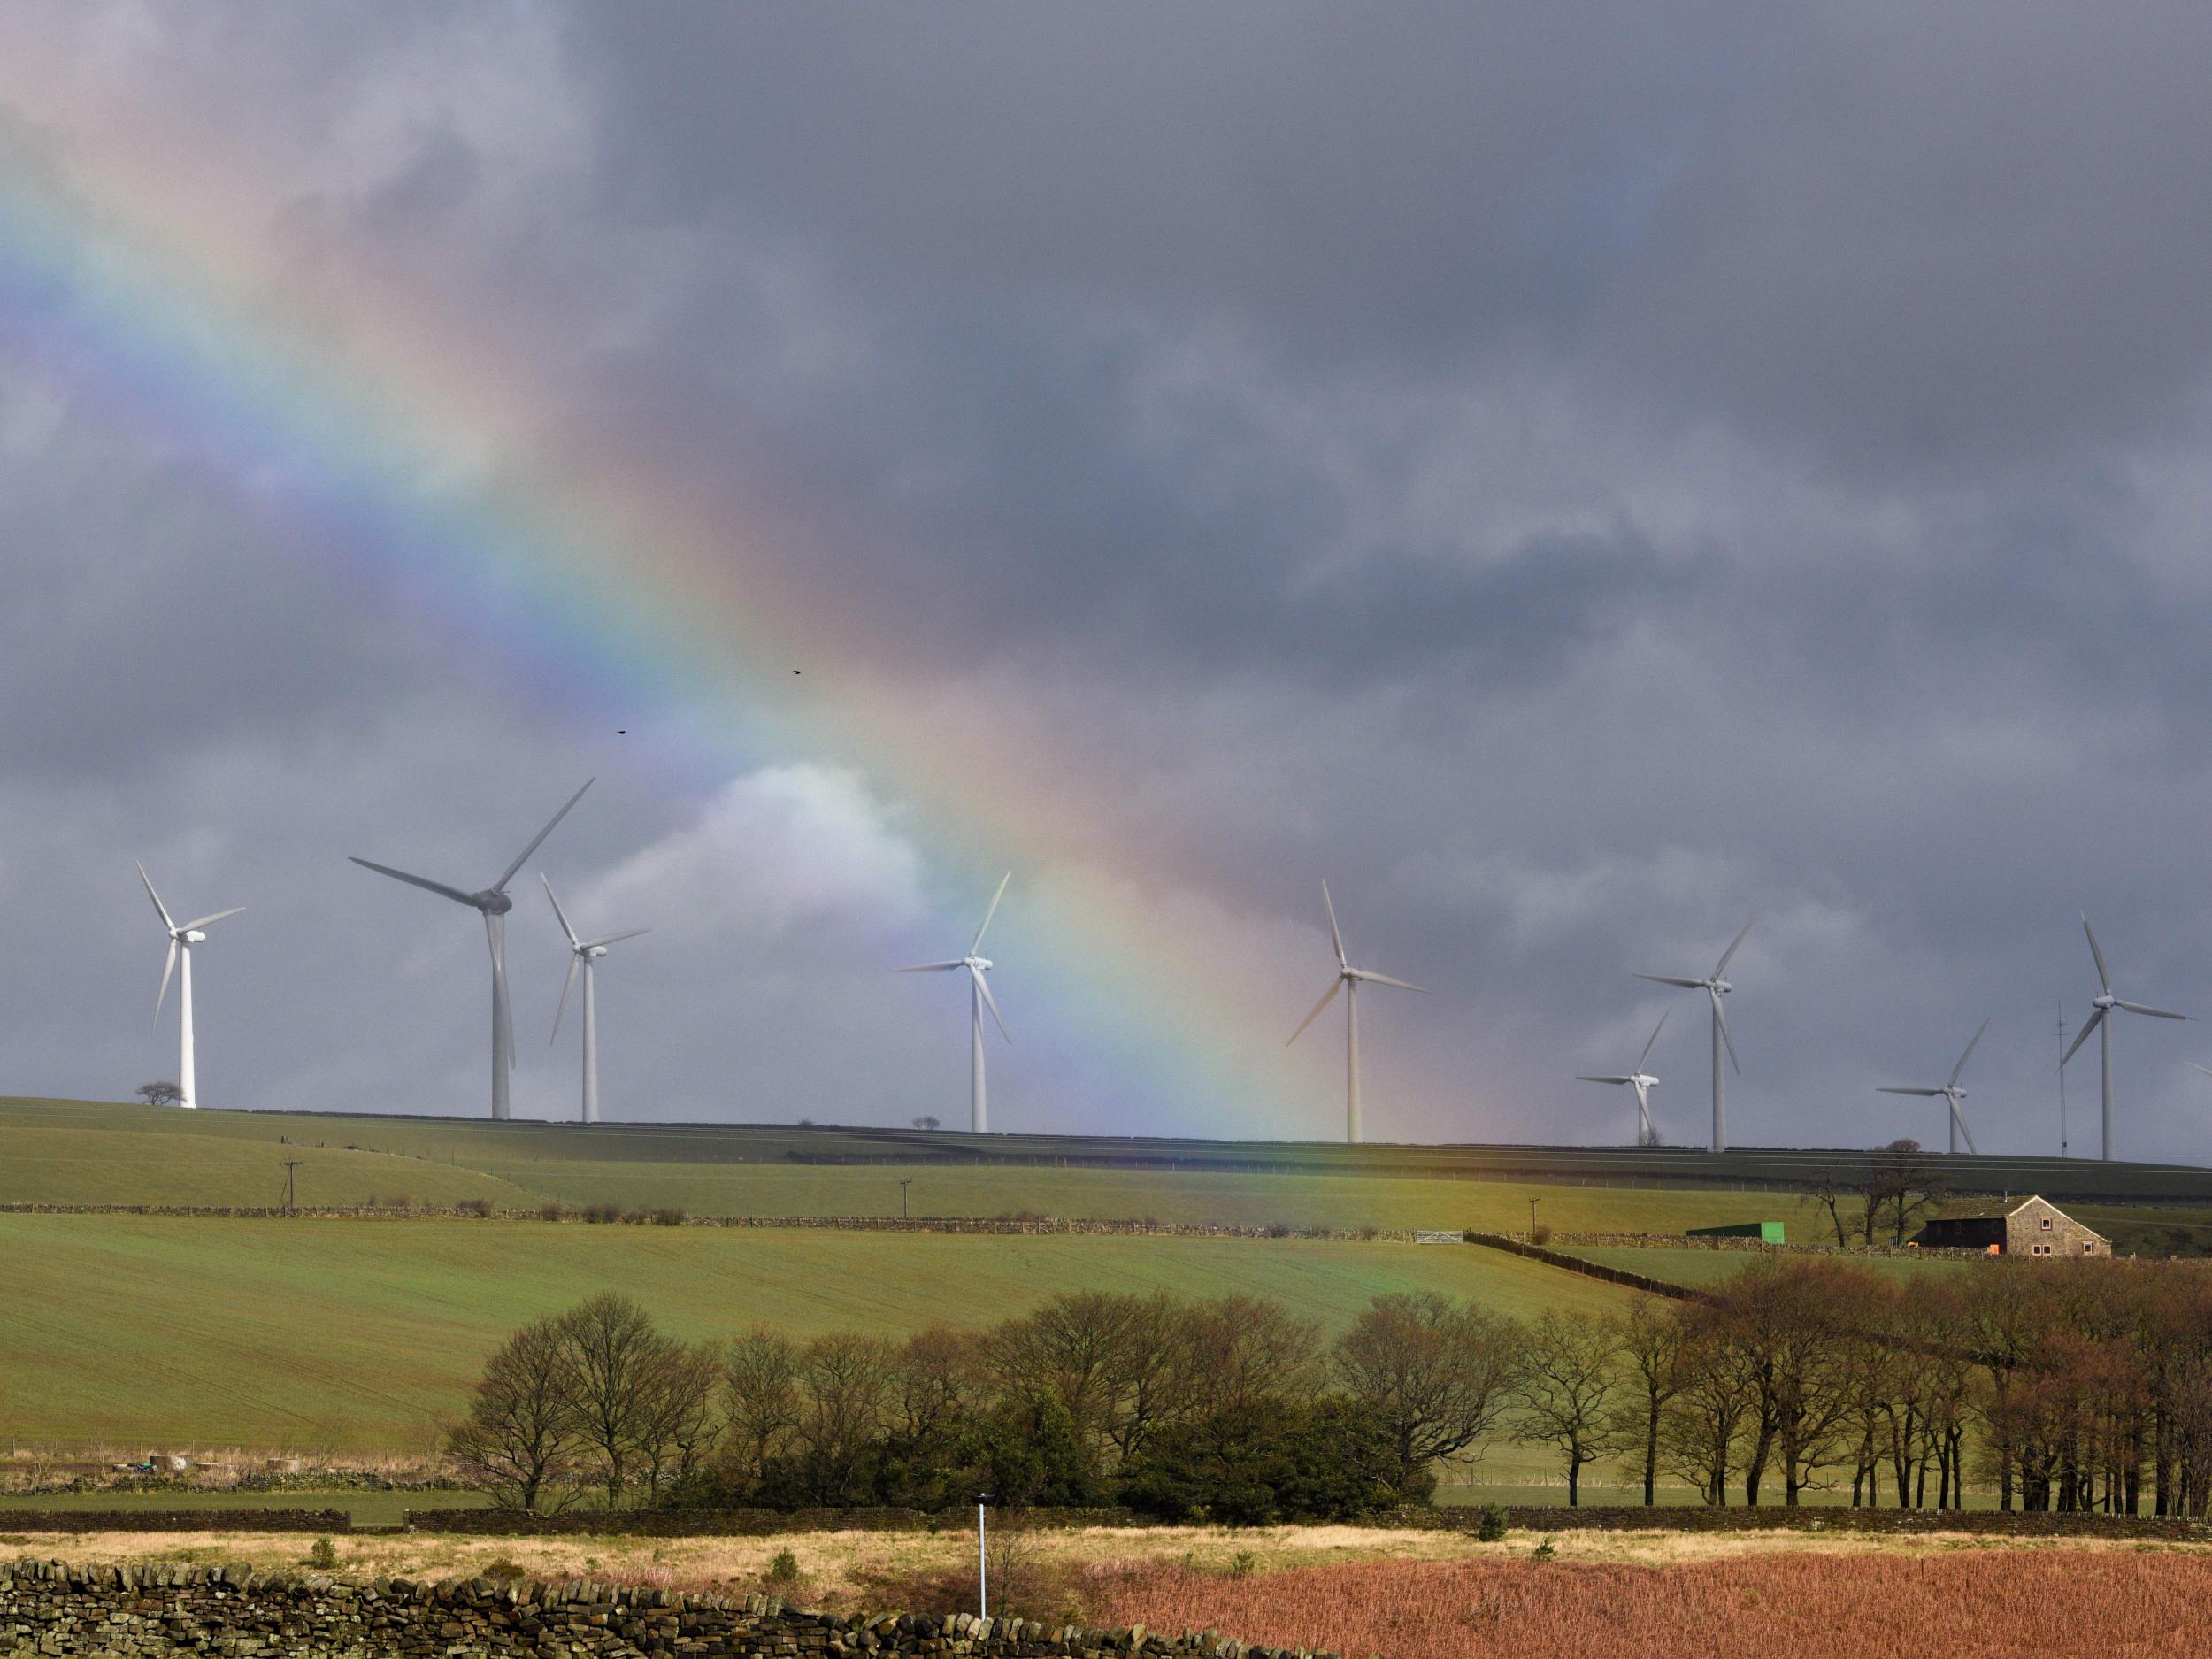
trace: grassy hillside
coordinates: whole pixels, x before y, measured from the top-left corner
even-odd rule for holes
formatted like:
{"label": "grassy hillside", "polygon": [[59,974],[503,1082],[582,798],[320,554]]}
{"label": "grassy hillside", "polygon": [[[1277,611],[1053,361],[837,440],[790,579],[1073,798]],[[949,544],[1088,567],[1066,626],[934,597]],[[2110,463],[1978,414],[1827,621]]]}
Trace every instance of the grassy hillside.
{"label": "grassy hillside", "polygon": [[[647,1208],[674,1204],[699,1215],[837,1216],[898,1214],[902,1178],[914,1215],[987,1216],[1028,1211],[1056,1217],[1357,1228],[1525,1228],[1532,1196],[1546,1224],[1563,1231],[1671,1232],[1770,1213],[1775,1198],[1670,1187],[1627,1187],[1481,1179],[1454,1173],[1396,1172],[1399,1148],[1338,1149],[1378,1154],[1372,1173],[1361,1167],[1133,1169],[1041,1163],[941,1162],[927,1137],[884,1140],[864,1132],[718,1126],[580,1125],[165,1110],[88,1102],[0,1101],[0,1201],[226,1205],[269,1202],[282,1191],[280,1159],[298,1157],[302,1202],[357,1202],[372,1193],[438,1202],[482,1195],[507,1207],[549,1198]],[[870,1162],[822,1162],[855,1156],[857,1148]]]}
{"label": "grassy hillside", "polygon": [[45,1102],[0,1104],[0,1202],[245,1206],[281,1203],[286,1189],[282,1160],[299,1158],[296,1195],[302,1205],[363,1203],[373,1195],[445,1204],[482,1197],[502,1205],[528,1203],[531,1194],[495,1174],[418,1156],[331,1145],[304,1149],[286,1142],[287,1126],[271,1119],[265,1133],[240,1134],[233,1115]]}
{"label": "grassy hillside", "polygon": [[1266,1294],[1337,1327],[1380,1291],[1429,1288],[1525,1316],[1549,1306],[1596,1310],[1622,1304],[1627,1293],[1482,1248],[1316,1241],[932,1235],[608,1227],[516,1222],[232,1221],[172,1217],[0,1215],[0,1257],[16,1264],[0,1309],[0,1433],[29,1440],[267,1444],[361,1450],[422,1448],[435,1439],[437,1417],[456,1411],[485,1353],[516,1325],[607,1288],[626,1291],[655,1308],[669,1327],[695,1339],[733,1333],[759,1319],[800,1333],[856,1325],[893,1336],[934,1323],[981,1325],[1065,1288]]}

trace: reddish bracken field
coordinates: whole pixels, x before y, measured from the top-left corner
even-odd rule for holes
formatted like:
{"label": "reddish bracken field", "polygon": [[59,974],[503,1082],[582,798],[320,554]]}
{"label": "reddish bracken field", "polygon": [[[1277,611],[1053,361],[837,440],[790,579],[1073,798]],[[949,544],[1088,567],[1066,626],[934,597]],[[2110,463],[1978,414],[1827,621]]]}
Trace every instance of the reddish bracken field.
{"label": "reddish bracken field", "polygon": [[1211,1628],[1253,1641],[1394,1659],[1995,1659],[2044,1650],[2201,1659],[2212,1655],[2212,1555],[2054,1548],[1919,1555],[1779,1553],[1663,1567],[1532,1562],[1363,1563],[1236,1578],[1172,1566],[1096,1570],[1084,1584],[1089,1616],[1104,1624],[1145,1623],[1156,1629]]}

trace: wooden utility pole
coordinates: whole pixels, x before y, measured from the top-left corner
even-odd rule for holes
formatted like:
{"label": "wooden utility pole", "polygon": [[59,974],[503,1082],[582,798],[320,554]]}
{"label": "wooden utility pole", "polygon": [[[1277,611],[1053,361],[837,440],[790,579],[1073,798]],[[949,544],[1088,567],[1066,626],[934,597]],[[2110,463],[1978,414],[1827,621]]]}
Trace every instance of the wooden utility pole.
{"label": "wooden utility pole", "polygon": [[287,1171],[287,1185],[284,1208],[288,1213],[295,1208],[295,1173],[300,1161],[283,1161],[282,1165]]}
{"label": "wooden utility pole", "polygon": [[908,1189],[910,1186],[912,1178],[903,1178],[898,1181],[902,1190],[902,1220],[910,1218],[909,1209]]}

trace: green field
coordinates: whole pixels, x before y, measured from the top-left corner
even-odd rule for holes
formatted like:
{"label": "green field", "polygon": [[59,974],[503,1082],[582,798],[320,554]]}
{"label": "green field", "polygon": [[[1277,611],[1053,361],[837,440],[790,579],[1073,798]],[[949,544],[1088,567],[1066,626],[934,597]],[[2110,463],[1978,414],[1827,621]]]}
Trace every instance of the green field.
{"label": "green field", "polygon": [[[1319,1148],[1377,1156],[1373,1168],[1147,1168],[936,1160],[912,1137],[880,1148],[861,1132],[534,1124],[165,1110],[88,1102],[0,1101],[0,1202],[113,1203],[219,1207],[267,1204],[281,1197],[281,1160],[296,1158],[302,1204],[351,1204],[397,1194],[438,1204],[481,1196],[504,1208],[608,1202],[644,1210],[673,1204],[698,1216],[884,1216],[899,1214],[902,1197],[916,1217],[986,1217],[1025,1213],[1065,1217],[1333,1228],[1525,1229],[1533,1196],[1542,1220],[1557,1230],[1669,1233],[1766,1213],[1774,1199],[1667,1186],[1632,1187],[1481,1179],[1465,1174],[1396,1172],[1403,1148]],[[869,1147],[869,1162],[821,1162],[851,1156],[856,1144]]]}
{"label": "green field", "polygon": [[1554,1306],[1594,1311],[1620,1304],[1630,1294],[1480,1248],[1284,1240],[972,1235],[595,1226],[491,1221],[222,1220],[184,1217],[0,1215],[0,1257],[11,1264],[9,1294],[0,1302],[0,1434],[34,1442],[282,1446],[310,1451],[424,1448],[436,1441],[440,1417],[456,1413],[486,1352],[518,1324],[610,1288],[633,1294],[686,1338],[727,1335],[764,1319],[796,1333],[856,1326],[892,1337],[933,1324],[980,1327],[1058,1291],[1084,1287],[1267,1295],[1335,1328],[1381,1291],[1431,1289],[1524,1316]]}
{"label": "green field", "polygon": [[[1763,1257],[1754,1252],[1664,1246],[1636,1247],[1561,1246],[1563,1253],[1608,1267],[1640,1273],[1671,1284],[1701,1288],[1731,1279]],[[1974,1271],[1977,1262],[1953,1257],[1854,1256],[1839,1258],[1888,1278],[1905,1279]]]}

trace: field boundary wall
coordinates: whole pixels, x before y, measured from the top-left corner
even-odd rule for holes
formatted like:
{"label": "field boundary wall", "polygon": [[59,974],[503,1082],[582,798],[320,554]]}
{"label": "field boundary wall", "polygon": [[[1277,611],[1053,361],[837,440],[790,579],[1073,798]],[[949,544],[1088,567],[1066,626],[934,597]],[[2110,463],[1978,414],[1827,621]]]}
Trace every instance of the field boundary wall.
{"label": "field boundary wall", "polygon": [[351,1515],[345,1509],[0,1509],[0,1534],[46,1533],[245,1532],[338,1534],[353,1532]]}
{"label": "field boundary wall", "polygon": [[503,1584],[483,1578],[437,1583],[159,1563],[91,1567],[21,1560],[0,1564],[0,1654],[141,1655],[217,1652],[313,1656],[377,1654],[502,1655],[579,1653],[614,1656],[679,1652],[706,1656],[957,1654],[985,1659],[1202,1654],[1230,1659],[1332,1659],[1335,1656],[1248,1644],[1208,1633],[1097,1629],[972,1615],[835,1614],[790,1608],[773,1596],[723,1597],[580,1580]]}

